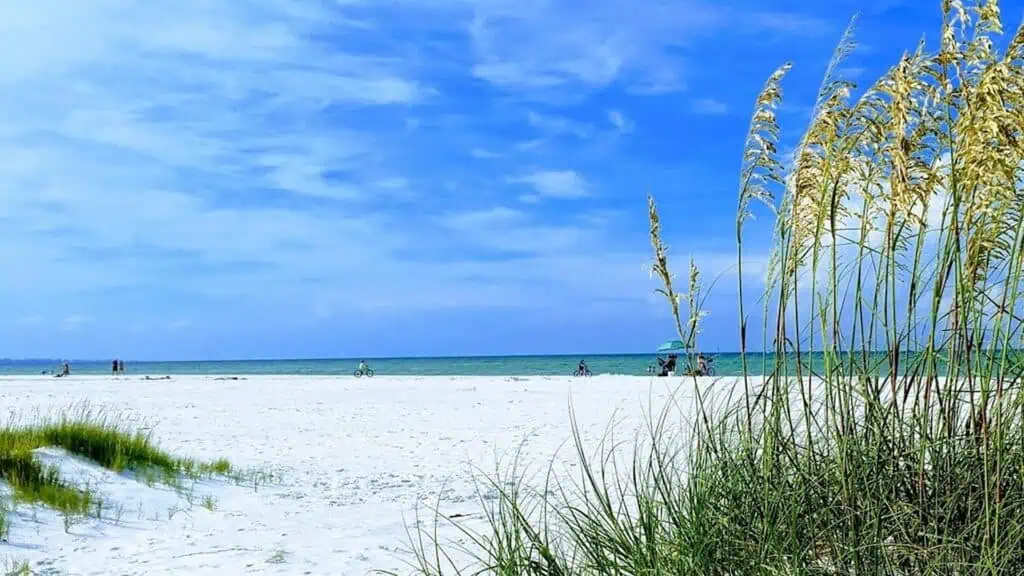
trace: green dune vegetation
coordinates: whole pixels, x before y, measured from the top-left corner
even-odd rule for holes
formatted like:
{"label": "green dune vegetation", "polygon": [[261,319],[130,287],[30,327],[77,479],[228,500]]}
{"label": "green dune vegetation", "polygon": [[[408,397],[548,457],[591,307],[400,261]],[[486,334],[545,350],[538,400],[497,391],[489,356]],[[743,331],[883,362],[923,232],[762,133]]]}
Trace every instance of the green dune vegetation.
{"label": "green dune vegetation", "polygon": [[62,478],[57,467],[42,463],[35,455],[34,450],[47,447],[60,448],[116,472],[129,471],[146,483],[158,482],[179,488],[183,479],[198,479],[216,476],[240,477],[229,462],[223,459],[206,462],[173,456],[157,447],[146,433],[129,430],[122,420],[84,407],[28,424],[11,423],[0,428],[0,479],[7,487],[8,497],[0,496],[0,540],[6,539],[9,530],[7,512],[20,503],[45,505],[62,513],[67,517],[90,515],[102,516],[104,502],[89,486],[77,486]]}
{"label": "green dune vegetation", "polygon": [[[691,429],[672,430],[676,418],[655,419],[623,470],[609,451],[589,457],[576,431],[578,480],[530,485],[520,476],[494,478],[495,500],[480,499],[490,524],[482,534],[463,527],[462,543],[441,542],[430,528],[412,529],[410,564],[415,574],[483,573],[504,575],[719,574],[1024,574],[1024,396],[1021,389],[1021,281],[1024,259],[1024,27],[1004,36],[997,2],[943,1],[944,23],[936,47],[921,43],[870,86],[857,87],[842,77],[843,59],[854,49],[853,26],[844,35],[824,78],[812,117],[790,161],[779,158],[776,116],[788,63],[771,75],[757,99],[743,154],[736,224],[737,266],[743,268],[743,227],[759,203],[769,206],[775,215],[773,251],[765,294],[755,302],[764,312],[762,357],[749,352],[742,272],[738,305],[745,367],[763,361],[765,377],[736,378],[735,395],[719,394],[725,384],[690,379],[682,384],[695,397]],[[661,222],[653,198],[649,202],[654,265],[682,340],[697,353],[704,294],[698,269],[691,264],[688,285],[677,289],[661,239]],[[460,570],[453,553],[468,553],[477,565]]]}

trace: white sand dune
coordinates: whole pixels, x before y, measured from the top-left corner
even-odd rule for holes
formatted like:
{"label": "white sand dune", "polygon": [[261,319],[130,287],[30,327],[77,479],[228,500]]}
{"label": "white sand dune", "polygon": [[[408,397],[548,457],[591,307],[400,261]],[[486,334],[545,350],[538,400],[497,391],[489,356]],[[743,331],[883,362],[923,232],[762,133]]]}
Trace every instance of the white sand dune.
{"label": "white sand dune", "polygon": [[[21,506],[12,514],[9,541],[0,545],[0,558],[28,560],[39,574],[364,574],[376,568],[408,572],[402,550],[408,543],[407,528],[419,506],[425,519],[438,502],[444,515],[467,515],[468,522],[479,522],[480,507],[471,474],[473,467],[492,472],[498,459],[510,460],[521,449],[520,460],[541,471],[558,451],[571,461],[569,414],[570,397],[585,440],[599,440],[615,416],[619,432],[630,435],[644,424],[645,413],[662,410],[669,395],[685,398],[689,386],[680,379],[599,376],[587,379],[548,377],[378,377],[371,379],[308,377],[251,377],[233,382],[198,376],[150,382],[134,377],[9,378],[0,380],[0,418],[29,418],[86,401],[94,407],[138,417],[151,426],[158,445],[178,455],[209,459],[227,456],[235,465],[274,471],[281,476],[272,486],[239,486],[229,481],[204,481],[188,487],[191,496],[158,484],[152,486],[102,469],[53,449],[42,450],[40,457],[58,464],[67,476],[98,489],[105,499],[104,519],[76,519],[69,523],[51,510]],[[200,505],[207,494],[217,502],[212,511]]]}

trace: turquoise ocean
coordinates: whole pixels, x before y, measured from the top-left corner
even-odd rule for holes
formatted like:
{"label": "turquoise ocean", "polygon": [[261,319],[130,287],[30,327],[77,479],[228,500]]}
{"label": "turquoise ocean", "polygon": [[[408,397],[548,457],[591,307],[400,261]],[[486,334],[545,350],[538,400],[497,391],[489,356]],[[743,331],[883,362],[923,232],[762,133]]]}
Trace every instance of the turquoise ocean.
{"label": "turquoise ocean", "polygon": [[[365,358],[376,375],[427,376],[500,376],[529,375],[571,375],[581,358],[585,359],[593,374],[646,375],[648,365],[655,363],[655,354],[634,355],[544,356],[447,357],[443,358]],[[124,361],[126,374],[158,376],[165,375],[349,375],[358,367],[359,358],[351,359],[242,360],[232,361]],[[52,372],[60,366],[60,360],[0,360],[0,375],[39,375],[45,370]],[[71,360],[72,374],[97,375],[111,373],[111,361]],[[722,355],[716,363],[716,368],[729,369],[731,357],[735,356],[738,371],[738,355]]]}
{"label": "turquoise ocean", "polygon": [[[571,375],[581,358],[585,359],[594,375],[608,374],[646,376],[655,362],[655,354],[621,354],[617,355],[588,355],[408,358],[367,358],[368,363],[378,376],[534,376]],[[126,375],[174,375],[351,375],[360,359],[311,359],[304,360],[181,361],[163,362],[125,360]],[[51,373],[59,367],[61,360],[0,360],[0,375],[35,375]],[[719,376],[742,375],[742,363],[739,353],[713,353],[715,374]],[[72,375],[104,375],[111,373],[111,361],[71,360]],[[748,374],[761,375],[766,357],[759,353],[748,353]],[[819,370],[822,366],[821,356],[803,357]],[[885,355],[878,355],[873,361],[885,365]],[[770,353],[767,357],[769,370],[774,362]]]}

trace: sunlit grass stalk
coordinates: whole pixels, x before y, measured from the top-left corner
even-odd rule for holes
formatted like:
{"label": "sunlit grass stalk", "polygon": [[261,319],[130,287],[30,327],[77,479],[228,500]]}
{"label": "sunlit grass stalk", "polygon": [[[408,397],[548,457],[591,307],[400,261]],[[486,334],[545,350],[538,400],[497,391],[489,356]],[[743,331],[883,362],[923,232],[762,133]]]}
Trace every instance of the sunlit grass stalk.
{"label": "sunlit grass stalk", "polygon": [[766,82],[756,101],[744,147],[736,224],[738,309],[739,313],[739,336],[740,354],[744,385],[744,395],[748,430],[753,427],[751,402],[752,394],[748,378],[747,349],[747,319],[744,300],[743,237],[743,225],[746,220],[753,217],[749,206],[755,199],[771,206],[773,202],[771,186],[780,184],[782,167],[777,158],[779,130],[775,115],[775,109],[782,97],[781,82],[791,66],[788,62],[776,70]]}

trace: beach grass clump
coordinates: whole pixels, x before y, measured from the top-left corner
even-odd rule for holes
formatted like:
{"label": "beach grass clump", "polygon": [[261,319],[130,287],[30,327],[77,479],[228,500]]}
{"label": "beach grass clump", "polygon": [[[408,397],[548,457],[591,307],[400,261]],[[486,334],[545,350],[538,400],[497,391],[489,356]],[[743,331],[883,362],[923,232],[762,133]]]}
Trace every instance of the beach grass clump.
{"label": "beach grass clump", "polygon": [[[660,417],[623,467],[612,447],[595,456],[584,450],[576,428],[578,481],[548,479],[542,487],[493,480],[495,500],[483,499],[490,526],[481,534],[462,527],[474,573],[531,575],[680,574],[1024,574],[1024,286],[1024,25],[1007,36],[995,0],[942,0],[943,22],[936,47],[919,44],[872,84],[861,88],[842,76],[845,58],[855,49],[852,23],[826,71],[809,124],[787,164],[778,157],[780,130],[775,116],[788,63],[771,75],[758,99],[743,153],[736,224],[737,266],[744,266],[744,227],[759,202],[776,215],[769,271],[762,299],[761,376],[750,375],[749,327],[741,272],[738,332],[744,372],[735,390],[695,378],[682,382],[693,398],[691,427],[675,431]],[[680,337],[691,354],[699,353],[703,295],[692,263],[689,292],[677,294],[660,234],[661,220],[652,198],[649,207],[656,271]],[[413,540],[414,574],[461,573],[451,546],[421,531]]]}
{"label": "beach grass clump", "polygon": [[45,466],[39,462],[31,451],[19,451],[0,452],[0,479],[7,483],[17,501],[43,504],[66,513],[77,514],[85,514],[90,510],[95,501],[92,493],[86,489],[80,489],[63,482],[58,469],[52,466]]}
{"label": "beach grass clump", "polygon": [[[63,479],[58,468],[41,462],[34,453],[40,448],[59,448],[116,472],[133,472],[148,482],[157,481],[177,487],[182,479],[197,479],[215,476],[239,476],[227,459],[217,459],[209,462],[175,456],[158,447],[147,433],[132,429],[121,419],[90,409],[86,406],[51,418],[42,418],[30,423],[11,422],[0,428],[0,480],[9,487],[11,503],[41,504],[70,516],[85,515],[102,509],[102,500],[87,486],[77,486]],[[0,496],[0,539],[6,534],[7,523],[5,499]]]}
{"label": "beach grass clump", "polygon": [[5,576],[32,576],[33,573],[31,569],[30,563],[26,560],[5,559],[1,565],[0,563],[0,572]]}

